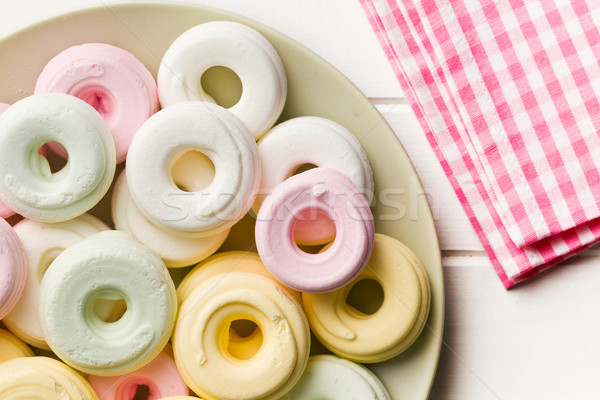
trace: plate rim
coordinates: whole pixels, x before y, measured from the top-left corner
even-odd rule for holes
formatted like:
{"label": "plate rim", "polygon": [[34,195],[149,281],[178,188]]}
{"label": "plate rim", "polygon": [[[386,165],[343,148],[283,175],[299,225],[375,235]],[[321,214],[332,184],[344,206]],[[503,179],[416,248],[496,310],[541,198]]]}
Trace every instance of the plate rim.
{"label": "plate rim", "polygon": [[[77,8],[61,12],[55,12],[46,17],[32,22],[0,37],[0,48],[5,41],[18,40],[19,36],[34,31],[41,25],[58,23],[63,19],[100,10],[108,10],[125,25],[127,25],[114,10],[118,8],[156,6],[190,8],[222,14],[233,20],[247,21],[263,30],[285,38],[288,42],[293,42],[297,48],[309,54],[323,66],[334,71],[344,80],[347,85],[360,94],[361,100],[372,108],[371,112],[375,113],[379,116],[380,120],[393,135],[412,171],[413,175],[417,180],[418,188],[425,193],[421,179],[411,159],[399,138],[381,113],[364,93],[345,74],[319,54],[302,43],[273,27],[244,15],[209,5],[185,2],[180,0],[144,0],[140,1],[124,1],[116,3],[107,4],[78,6]],[[426,199],[427,213],[427,223],[431,225],[431,229],[436,240],[436,265],[431,267],[438,269],[441,277],[441,285],[438,293],[441,297],[439,301],[441,307],[440,314],[440,333],[433,332],[436,337],[436,355],[435,364],[427,392],[427,397],[430,394],[438,371],[445,325],[445,285],[443,273],[442,254],[439,237],[430,203]],[[132,32],[143,42],[136,32]],[[424,329],[429,328],[427,323]]]}

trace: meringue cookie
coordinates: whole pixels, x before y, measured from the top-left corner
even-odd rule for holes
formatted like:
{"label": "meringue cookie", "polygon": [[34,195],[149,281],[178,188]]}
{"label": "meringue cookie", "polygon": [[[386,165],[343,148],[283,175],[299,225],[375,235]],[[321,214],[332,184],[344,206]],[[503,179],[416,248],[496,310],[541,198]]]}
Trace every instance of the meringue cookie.
{"label": "meringue cookie", "polygon": [[[233,272],[226,274],[216,275],[197,286],[181,306],[180,314],[172,340],[176,363],[184,379],[194,392],[209,400],[236,400],[242,398],[248,400],[275,400],[287,393],[300,378],[308,359],[310,336],[307,323],[301,308],[291,295],[272,280],[256,274],[244,272]],[[234,324],[238,321],[249,321],[255,324],[253,332],[242,334],[235,329]]]}
{"label": "meringue cookie", "polygon": [[186,31],[173,42],[163,57],[157,78],[160,102],[164,108],[180,102],[191,101],[215,101],[198,86],[204,72],[213,66],[224,66],[234,71],[242,82],[242,93],[240,101],[229,109],[234,114],[247,126],[255,139],[260,138],[276,121],[283,110],[287,93],[287,82],[282,62],[274,48],[260,33],[245,25],[227,21],[217,21],[201,24]]}
{"label": "meringue cookie", "polygon": [[23,291],[27,277],[27,262],[22,244],[17,234],[14,230],[5,220],[0,218],[0,319],[4,318],[16,305]]}
{"label": "meringue cookie", "polygon": [[24,399],[43,400],[98,400],[98,397],[82,376],[66,365],[53,359],[45,357],[29,357],[9,360],[0,364],[0,398],[8,400]]}
{"label": "meringue cookie", "polygon": [[[252,208],[257,213],[265,197],[280,183],[291,176],[298,167],[307,164],[333,169],[347,176],[357,188],[363,191],[368,202],[372,200],[374,187],[373,174],[367,156],[357,138],[345,128],[333,121],[320,117],[306,116],[291,119],[277,125],[264,135],[257,143],[261,164],[261,182],[258,196]],[[316,245],[328,243],[335,238],[335,226],[328,218],[317,215],[313,220],[298,220],[295,229],[296,243],[303,245]]]}
{"label": "meringue cookie", "polygon": [[[232,272],[249,272],[261,275],[271,280],[275,280],[263,264],[258,254],[254,252],[232,251],[221,252],[208,258],[194,267],[185,277],[178,286],[177,291],[178,302],[181,305],[185,300],[198,285],[214,276]],[[301,298],[300,293],[292,289],[287,288],[300,304]]]}
{"label": "meringue cookie", "polygon": [[339,400],[391,400],[391,397],[381,382],[373,373],[363,366],[341,358],[330,355],[317,355],[309,358],[308,364],[303,376],[299,382],[283,400],[311,400],[316,399]]}
{"label": "meringue cookie", "polygon": [[22,340],[38,348],[49,349],[43,335],[38,314],[40,290],[40,283],[46,270],[55,257],[67,248],[89,236],[109,228],[102,222],[89,214],[85,214],[73,220],[55,223],[43,223],[25,219],[16,224],[14,229],[22,243],[28,271],[23,292],[13,310],[6,315],[3,321],[7,328]]}
{"label": "meringue cookie", "polygon": [[[0,196],[7,206],[23,216],[43,222],[56,222],[69,220],[82,214],[94,206],[106,193],[112,181],[116,165],[114,141],[105,122],[93,108],[82,100],[65,94],[48,93],[30,96],[14,104],[0,116]],[[47,159],[38,154],[38,149],[47,142],[58,142],[68,151],[69,158],[64,168],[55,173],[51,172]]]}
{"label": "meringue cookie", "polygon": [[[140,129],[132,141],[127,158],[127,179],[132,199],[146,218],[156,226],[180,236],[193,237],[211,236],[230,228],[247,213],[255,199],[260,179],[260,169],[256,144],[248,131],[235,116],[223,108],[210,103],[189,102],[175,105],[162,110],[151,117]],[[210,158],[215,168],[214,179],[208,187],[194,192],[183,191],[174,184],[171,169],[178,158],[191,150],[199,151]]]}
{"label": "meringue cookie", "polygon": [[[7,218],[13,215],[14,215],[14,211],[12,210],[8,207],[0,200],[0,217],[3,218]],[[4,103],[0,103],[0,115],[7,109],[8,109],[10,105]]]}
{"label": "meringue cookie", "polygon": [[25,357],[30,357],[34,355],[33,351],[23,342],[15,336],[9,332],[3,329],[0,329],[0,363],[11,359]]}
{"label": "meringue cookie", "polygon": [[164,231],[147,220],[132,200],[127,182],[126,171],[123,171],[117,181],[113,190],[112,201],[112,216],[116,229],[128,233],[142,243],[153,249],[162,259],[168,268],[184,267],[198,263],[212,254],[223,244],[229,233],[229,228],[212,236],[193,238],[180,237],[169,231]]}
{"label": "meringue cookie", "polygon": [[[350,282],[360,273],[370,256],[373,247],[374,229],[373,215],[363,194],[346,176],[337,171],[325,168],[315,168],[289,178],[275,187],[262,205],[257,217],[255,235],[258,252],[265,265],[274,277],[285,285],[301,292],[321,293],[336,290]],[[297,220],[307,211],[315,211],[326,216],[336,224],[336,238],[328,250],[319,254],[310,254],[300,250],[293,240],[293,231]]]}
{"label": "meringue cookie", "polygon": [[[419,336],[426,323],[430,308],[431,296],[428,278],[423,266],[416,256],[404,245],[394,238],[376,233],[372,256],[359,276],[350,284],[334,292],[318,294],[303,293],[303,304],[313,332],[322,344],[337,355],[358,362],[373,363],[387,360],[405,351]],[[358,283],[366,279],[375,280],[383,291],[383,300],[379,308],[372,314],[362,312],[346,302],[351,289]]]}
{"label": "meringue cookie", "polygon": [[[169,339],[175,322],[177,303],[174,285],[163,262],[150,249],[136,241],[126,233],[115,231],[107,231],[93,235],[70,247],[59,255],[50,266],[42,281],[40,303],[40,317],[45,338],[49,346],[63,361],[77,369],[93,375],[121,375],[142,367],[153,359],[162,349]],[[117,322],[105,322],[94,313],[94,304],[97,299],[116,299],[123,298],[128,306],[122,317]]]}
{"label": "meringue cookie", "polygon": [[[132,138],[143,122],[159,109],[157,86],[151,74],[146,68],[134,55],[123,49],[104,43],[86,43],[81,45],[71,47],[63,51],[50,60],[37,79],[35,93],[43,93],[54,92],[72,95],[85,101],[96,109],[102,116],[108,125],[115,143],[117,164],[124,161]],[[66,157],[64,149],[51,142],[50,146],[56,153]]]}
{"label": "meringue cookie", "polygon": [[137,370],[124,375],[116,376],[102,376],[88,375],[86,378],[99,397],[103,400],[130,400],[134,399],[139,386],[146,386],[148,393],[147,400],[154,400],[168,396],[185,395],[189,394],[189,389],[181,377],[174,362],[171,348],[168,344],[164,350],[160,353],[149,363],[143,367]]}

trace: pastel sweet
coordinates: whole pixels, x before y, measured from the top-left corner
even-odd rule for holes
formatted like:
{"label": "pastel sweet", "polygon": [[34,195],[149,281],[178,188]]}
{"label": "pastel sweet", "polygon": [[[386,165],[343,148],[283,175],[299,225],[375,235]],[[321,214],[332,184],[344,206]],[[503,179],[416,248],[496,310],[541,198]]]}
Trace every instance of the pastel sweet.
{"label": "pastel sweet", "polygon": [[[0,217],[2,218],[6,218],[14,214],[14,211],[12,210],[8,207],[0,200]],[[0,103],[0,115],[7,109],[8,109],[10,105],[5,103]]]}
{"label": "pastel sweet", "polygon": [[[70,247],[59,255],[49,267],[42,281],[39,312],[44,335],[49,346],[64,362],[81,371],[95,375],[122,375],[142,367],[153,359],[163,348],[169,339],[175,322],[177,303],[174,285],[162,260],[149,249],[125,233],[117,231],[106,231],[91,236]],[[104,322],[94,311],[94,304],[97,299],[125,299],[126,311],[117,322]]]}
{"label": "pastel sweet", "polygon": [[[325,118],[309,116],[294,118],[277,125],[263,136],[257,144],[261,163],[261,182],[259,192],[253,209],[257,213],[265,197],[280,183],[291,176],[299,166],[309,164],[336,170],[347,176],[357,188],[361,189],[370,204],[373,194],[373,176],[367,156],[356,137],[345,128],[335,122]],[[296,242],[303,245],[316,245],[328,243],[335,237],[335,226],[328,218],[318,214],[311,220],[298,220],[295,230]]]}
{"label": "pastel sweet", "polygon": [[[374,227],[373,216],[363,192],[359,189],[342,173],[328,168],[315,168],[289,178],[275,187],[263,203],[257,217],[255,232],[256,245],[262,261],[274,277],[285,285],[301,292],[321,293],[336,290],[350,282],[360,273],[370,256],[373,247]],[[297,219],[306,211],[315,211],[326,216],[336,224],[336,235],[332,246],[326,251],[319,254],[310,254],[301,250],[293,240],[293,232]]]}
{"label": "pastel sweet", "polygon": [[[7,218],[15,214],[16,213],[0,200],[0,217],[3,218]],[[6,110],[10,107],[10,104],[0,103],[0,115]],[[39,148],[38,153],[39,154],[45,157],[46,155],[46,147],[44,146]]]}
{"label": "pastel sweet", "polygon": [[[278,399],[290,390],[300,377],[306,365],[310,343],[310,336],[307,322],[300,306],[290,294],[273,281],[257,274],[244,272],[231,272],[210,278],[196,287],[183,303],[172,340],[176,363],[183,378],[194,392],[209,400],[232,400],[236,399],[255,400],[265,400]],[[242,332],[239,325],[253,328]]]}
{"label": "pastel sweet", "polygon": [[[145,122],[132,141],[127,159],[127,179],[132,199],[146,218],[156,226],[182,236],[193,237],[212,236],[229,228],[245,215],[255,199],[260,179],[260,170],[257,147],[250,133],[236,117],[224,108],[210,103],[190,102],[173,105],[158,112]],[[214,178],[208,187],[197,191],[186,192],[175,185],[171,171],[178,158],[190,151],[199,150],[211,159],[215,169]]]}
{"label": "pastel sweet", "polygon": [[38,348],[49,349],[43,335],[38,314],[40,291],[40,284],[46,270],[56,256],[70,246],[99,231],[109,229],[106,225],[96,218],[87,213],[73,220],[55,223],[43,223],[25,219],[16,224],[14,229],[22,243],[28,271],[23,292],[13,310],[7,314],[3,321],[7,328],[22,340]]}
{"label": "pastel sweet", "polygon": [[23,291],[27,277],[27,262],[22,244],[17,234],[14,230],[4,219],[0,218],[0,319],[4,318],[16,305]]}
{"label": "pastel sweet", "polygon": [[32,351],[27,345],[12,334],[4,329],[0,329],[0,363],[11,359],[25,357],[30,357],[34,355]]}
{"label": "pastel sweet", "polygon": [[266,38],[252,28],[238,23],[226,21],[217,21],[201,24],[186,31],[173,42],[163,57],[157,78],[160,102],[164,108],[180,102],[191,101],[215,101],[198,86],[204,72],[213,66],[224,66],[234,71],[238,76],[242,84],[242,92],[240,100],[228,110],[234,114],[247,126],[256,140],[261,137],[277,120],[284,106],[287,93],[287,83],[283,65],[276,51]]}
{"label": "pastel sweet", "polygon": [[162,259],[169,268],[189,266],[199,262],[212,254],[222,245],[229,233],[229,228],[212,236],[196,238],[189,238],[177,236],[171,232],[165,231],[154,225],[141,213],[131,198],[127,181],[126,173],[124,170],[117,181],[113,190],[111,212],[116,229],[128,233],[142,243],[153,249]]}
{"label": "pastel sweet", "polygon": [[27,399],[32,400],[99,400],[97,395],[83,377],[63,363],[47,357],[28,357],[9,360],[0,364],[0,398],[7,400]]}
{"label": "pastel sweet", "polygon": [[373,373],[363,366],[341,358],[330,355],[317,355],[309,358],[307,367],[302,378],[283,400],[311,400],[316,399],[339,400],[391,400],[391,397],[381,382]]}
{"label": "pastel sweet", "polygon": [[[87,43],[66,49],[50,60],[37,79],[35,93],[55,92],[68,94],[80,98],[96,109],[108,124],[116,147],[116,161],[119,163],[125,160],[128,148],[132,138],[143,122],[159,109],[157,86],[151,74],[146,68],[134,55],[123,49],[105,43]],[[51,149],[65,157],[64,149],[50,142]]]}
{"label": "pastel sweet", "polygon": [[0,200],[0,218],[7,218],[15,214],[16,213],[7,206]]}
{"label": "pastel sweet", "polygon": [[191,150],[180,156],[171,168],[171,173],[176,186],[185,191],[198,191],[210,185],[214,179],[215,172],[215,168],[209,157],[205,155],[200,151],[195,150]]}
{"label": "pastel sweet", "polygon": [[87,380],[98,395],[103,400],[131,400],[135,398],[140,387],[145,387],[147,393],[146,400],[156,400],[168,396],[185,395],[189,395],[189,390],[178,371],[172,355],[172,351],[169,345],[160,353],[149,363],[143,367],[137,370],[121,376],[100,376],[88,375]]}
{"label": "pastel sweet", "polygon": [[[107,125],[101,117],[90,105],[75,97],[66,94],[48,93],[30,96],[14,104],[0,116],[0,196],[7,206],[23,216],[44,222],[55,222],[64,221],[77,217],[92,208],[106,193],[112,181],[115,169],[115,152],[114,143]],[[49,142],[59,142],[69,154],[67,166],[53,174],[46,158],[38,155],[38,148]]]}
{"label": "pastel sweet", "polygon": [[[74,219],[76,221],[83,221],[89,225],[95,228],[98,232],[110,229],[107,224],[97,217],[89,213],[85,213]],[[75,230],[82,232],[81,231],[82,228],[77,227]],[[85,231],[87,232],[87,227]]]}
{"label": "pastel sweet", "polygon": [[[345,287],[333,292],[320,294],[303,293],[304,308],[313,332],[322,344],[337,355],[357,362],[372,363],[387,360],[403,352],[417,339],[426,323],[430,306],[430,288],[428,278],[423,266],[416,256],[404,245],[394,238],[377,233],[372,255],[363,271],[354,281]],[[383,289],[383,299],[379,308],[373,313],[365,313],[348,304],[347,299],[353,287],[363,280],[373,280]]]}
{"label": "pastel sweet", "polygon": [[[248,272],[258,274],[274,281],[274,278],[268,271],[262,262],[258,254],[254,252],[230,251],[216,254],[208,258],[193,268],[186,276],[178,286],[177,291],[178,303],[181,305],[197,286],[214,276],[232,272]],[[291,289],[287,289],[296,299],[301,304],[301,298],[300,293]]]}
{"label": "pastel sweet", "polygon": [[[0,200],[0,217],[3,218],[7,218],[15,214],[16,213]],[[0,115],[7,109],[10,107],[10,104],[0,103]],[[38,150],[38,154],[39,154],[45,157],[46,155],[46,147],[44,146]]]}

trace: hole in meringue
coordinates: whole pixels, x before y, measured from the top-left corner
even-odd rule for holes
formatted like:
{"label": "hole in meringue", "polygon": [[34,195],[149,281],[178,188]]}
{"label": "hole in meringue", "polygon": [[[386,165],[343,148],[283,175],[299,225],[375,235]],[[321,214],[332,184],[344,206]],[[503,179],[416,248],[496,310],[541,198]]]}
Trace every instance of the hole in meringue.
{"label": "hole in meringue", "polygon": [[293,233],[293,239],[297,247],[302,251],[309,254],[316,254],[325,251],[335,239],[336,235],[336,229],[335,224],[331,218],[325,213],[316,209],[312,209],[301,213],[294,224]]}
{"label": "hole in meringue", "polygon": [[384,300],[384,294],[383,289],[380,283],[373,279],[363,279],[354,284],[347,295],[346,304],[354,311],[361,315],[367,316],[375,314],[380,308]]}
{"label": "hole in meringue", "polygon": [[147,400],[151,398],[150,395],[150,390],[148,386],[143,384],[139,384],[141,385],[137,385],[136,390],[134,396],[131,400]]}
{"label": "hole in meringue", "polygon": [[238,319],[240,320],[235,320],[231,322],[230,327],[230,335],[233,330],[235,334],[240,338],[247,338],[253,334],[259,326],[254,322],[250,320],[246,319]]}
{"label": "hole in meringue", "polygon": [[[68,162],[68,154],[65,148],[59,142],[47,142],[38,148],[37,153],[39,160],[40,172],[43,177],[48,178],[64,169]],[[64,158],[60,155],[64,155]]]}
{"label": "hole in meringue", "polygon": [[306,163],[299,165],[291,174],[291,176],[299,174],[307,171],[314,168],[317,168],[318,166],[314,164],[310,163]]}
{"label": "hole in meringue", "polygon": [[127,310],[127,305],[123,296],[115,290],[105,290],[96,295],[93,301],[93,313],[98,319],[106,323],[114,323],[120,320],[125,314]]}
{"label": "hole in meringue", "polygon": [[[24,219],[24,217],[19,214],[15,214],[10,216],[5,218],[5,219],[10,225],[14,227],[17,223]],[[41,280],[40,281],[41,283]]]}
{"label": "hole in meringue", "polygon": [[231,108],[239,102],[242,94],[242,83],[239,77],[235,72],[228,68],[223,66],[215,66],[206,70],[203,74],[199,83],[199,92],[203,92],[207,94],[219,105],[225,108]]}
{"label": "hole in meringue", "polygon": [[94,108],[103,118],[108,123],[110,122],[113,115],[114,115],[113,111],[115,108],[115,102],[111,95],[103,89],[99,87],[87,87],[75,94],[75,96],[84,101]]}
{"label": "hole in meringue", "polygon": [[194,150],[189,150],[177,158],[173,163],[171,169],[171,176],[175,185],[181,190],[185,192],[198,192],[208,187],[214,179],[215,175],[215,167],[211,159],[202,152]]}
{"label": "hole in meringue", "polygon": [[263,334],[262,330],[258,324],[251,320],[242,318],[231,321],[227,329],[227,335],[226,348],[229,355],[236,360],[247,360],[256,355],[262,346],[263,342]]}
{"label": "hole in meringue", "polygon": [[38,280],[41,285],[43,277],[50,266],[54,261],[58,255],[66,249],[60,248],[54,248],[48,250],[41,255],[39,260],[38,269]]}
{"label": "hole in meringue", "polygon": [[327,246],[327,244],[319,245],[304,245],[298,244],[296,243],[297,247],[303,252],[309,254],[317,254],[321,253],[326,246]]}

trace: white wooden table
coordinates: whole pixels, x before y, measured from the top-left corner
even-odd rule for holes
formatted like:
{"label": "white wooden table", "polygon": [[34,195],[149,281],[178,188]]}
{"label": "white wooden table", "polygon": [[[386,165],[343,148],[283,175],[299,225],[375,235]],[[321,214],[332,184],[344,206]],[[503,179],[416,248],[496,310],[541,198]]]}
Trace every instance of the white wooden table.
{"label": "white wooden table", "polygon": [[[196,3],[223,8],[265,23],[298,40],[329,61],[352,80],[371,100],[393,128],[408,125],[399,138],[409,153],[431,202],[443,251],[446,294],[446,325],[440,362],[430,399],[486,400],[491,399],[594,399],[600,396],[600,258],[600,251],[592,249],[554,269],[508,292],[502,287],[477,237],[403,96],[402,92],[356,0],[187,0]],[[104,4],[103,0],[0,0],[0,37],[46,17],[78,8]]]}

